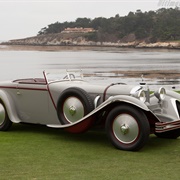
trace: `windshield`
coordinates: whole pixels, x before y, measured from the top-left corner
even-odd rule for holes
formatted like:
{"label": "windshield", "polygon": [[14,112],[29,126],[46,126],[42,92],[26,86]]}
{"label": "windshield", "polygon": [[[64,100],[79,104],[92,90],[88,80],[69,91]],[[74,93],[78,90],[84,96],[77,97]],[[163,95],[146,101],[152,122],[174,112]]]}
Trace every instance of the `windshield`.
{"label": "windshield", "polygon": [[82,70],[65,70],[67,71],[53,72],[46,72],[44,71],[43,73],[45,78],[47,82],[48,83],[56,81],[65,81],[69,80],[67,81],[79,80],[83,80],[83,75]]}

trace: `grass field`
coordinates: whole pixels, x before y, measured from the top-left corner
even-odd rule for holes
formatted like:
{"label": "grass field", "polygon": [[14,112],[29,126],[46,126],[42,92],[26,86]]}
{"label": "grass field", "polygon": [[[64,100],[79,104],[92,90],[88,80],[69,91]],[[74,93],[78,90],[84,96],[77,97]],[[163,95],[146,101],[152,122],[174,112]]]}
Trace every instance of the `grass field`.
{"label": "grass field", "polygon": [[97,179],[110,180],[119,180],[123,179],[134,180],[180,180],[180,139],[175,140],[161,139],[151,135],[148,143],[140,152],[128,152],[115,149],[109,142],[104,131],[95,130],[79,135],[69,134],[63,130],[55,129],[51,129],[44,126],[25,125],[19,124],[17,125],[13,125],[10,131],[6,132],[0,132],[0,179],[3,180],[22,180],[26,179],[39,180],[51,179],[54,180],[58,179],[67,180],[93,180]]}

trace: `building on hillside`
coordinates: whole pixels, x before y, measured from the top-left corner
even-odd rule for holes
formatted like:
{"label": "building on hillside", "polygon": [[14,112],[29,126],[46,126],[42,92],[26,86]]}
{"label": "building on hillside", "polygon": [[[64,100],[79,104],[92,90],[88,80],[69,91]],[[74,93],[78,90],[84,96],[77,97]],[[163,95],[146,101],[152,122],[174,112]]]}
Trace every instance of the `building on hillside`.
{"label": "building on hillside", "polygon": [[61,33],[84,33],[95,32],[96,30],[92,28],[85,28],[79,27],[81,28],[74,27],[76,28],[68,28],[64,29]]}

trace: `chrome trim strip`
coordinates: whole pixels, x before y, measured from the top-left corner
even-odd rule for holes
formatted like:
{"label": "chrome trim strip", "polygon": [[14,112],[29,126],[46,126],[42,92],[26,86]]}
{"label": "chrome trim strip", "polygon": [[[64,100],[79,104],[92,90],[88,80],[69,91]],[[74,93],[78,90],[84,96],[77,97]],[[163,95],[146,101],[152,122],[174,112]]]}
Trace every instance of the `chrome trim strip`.
{"label": "chrome trim strip", "polygon": [[176,120],[178,121],[168,122],[164,122],[166,123],[159,122],[155,123],[155,132],[160,133],[172,130],[179,129],[180,129],[180,120]]}
{"label": "chrome trim strip", "polygon": [[100,96],[96,96],[96,98],[94,100],[94,107],[96,108],[98,104],[98,102],[101,97]]}

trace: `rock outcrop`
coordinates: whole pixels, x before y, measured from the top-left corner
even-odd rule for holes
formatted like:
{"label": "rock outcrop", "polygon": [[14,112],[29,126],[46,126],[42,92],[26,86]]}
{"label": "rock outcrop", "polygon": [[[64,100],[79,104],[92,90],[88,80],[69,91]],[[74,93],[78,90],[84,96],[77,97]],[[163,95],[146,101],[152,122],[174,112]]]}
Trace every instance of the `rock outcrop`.
{"label": "rock outcrop", "polygon": [[100,46],[119,47],[125,47],[144,48],[163,48],[180,49],[180,41],[174,42],[164,42],[148,43],[145,41],[140,41],[136,40],[134,36],[130,35],[127,39],[122,39],[118,41],[114,42],[100,42],[90,41],[85,37],[84,33],[59,33],[55,34],[42,35],[21,39],[9,40],[11,41],[1,43],[1,44],[10,45],[22,45],[51,46]]}

